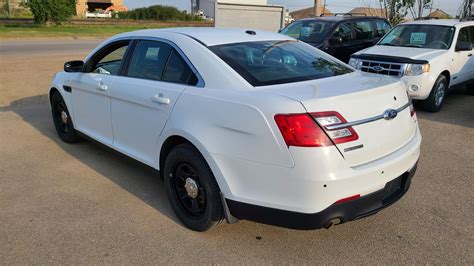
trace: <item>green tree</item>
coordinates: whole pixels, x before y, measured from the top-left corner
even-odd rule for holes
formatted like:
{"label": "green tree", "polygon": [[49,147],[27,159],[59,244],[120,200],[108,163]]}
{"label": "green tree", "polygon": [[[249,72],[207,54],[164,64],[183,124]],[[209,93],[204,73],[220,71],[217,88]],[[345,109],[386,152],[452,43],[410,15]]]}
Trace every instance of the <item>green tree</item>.
{"label": "green tree", "polygon": [[30,0],[21,4],[30,9],[33,15],[35,23],[40,24],[46,25],[50,23],[61,24],[70,20],[70,18],[76,13],[75,6],[75,0]]}

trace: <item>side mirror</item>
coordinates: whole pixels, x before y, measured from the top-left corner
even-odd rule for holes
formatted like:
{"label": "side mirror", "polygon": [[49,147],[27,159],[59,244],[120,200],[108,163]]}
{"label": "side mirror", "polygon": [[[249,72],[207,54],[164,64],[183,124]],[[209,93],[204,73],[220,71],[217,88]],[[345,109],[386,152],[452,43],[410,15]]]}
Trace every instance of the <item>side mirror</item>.
{"label": "side mirror", "polygon": [[458,42],[456,45],[456,49],[455,49],[457,52],[462,51],[470,51],[474,48],[473,47],[472,43],[468,42]]}
{"label": "side mirror", "polygon": [[333,36],[329,39],[329,43],[333,45],[342,43],[343,41],[342,37],[337,36]]}
{"label": "side mirror", "polygon": [[70,61],[65,63],[64,66],[64,71],[67,72],[82,72],[84,66],[84,62],[82,61],[77,60],[73,61]]}

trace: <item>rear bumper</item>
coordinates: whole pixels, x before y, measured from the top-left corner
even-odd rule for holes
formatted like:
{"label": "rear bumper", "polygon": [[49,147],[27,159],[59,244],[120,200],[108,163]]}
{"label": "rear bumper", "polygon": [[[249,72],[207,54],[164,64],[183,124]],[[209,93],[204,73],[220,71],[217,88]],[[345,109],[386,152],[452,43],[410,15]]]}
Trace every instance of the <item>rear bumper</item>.
{"label": "rear bumper", "polygon": [[398,201],[408,191],[413,177],[416,171],[417,164],[413,168],[404,174],[385,184],[384,188],[364,196],[358,199],[344,203],[334,204],[319,212],[310,214],[277,209],[255,205],[240,202],[227,199],[226,202],[230,212],[233,216],[239,219],[246,220],[288,228],[306,230],[324,228],[330,227],[333,223],[337,224],[355,220],[372,215]]}

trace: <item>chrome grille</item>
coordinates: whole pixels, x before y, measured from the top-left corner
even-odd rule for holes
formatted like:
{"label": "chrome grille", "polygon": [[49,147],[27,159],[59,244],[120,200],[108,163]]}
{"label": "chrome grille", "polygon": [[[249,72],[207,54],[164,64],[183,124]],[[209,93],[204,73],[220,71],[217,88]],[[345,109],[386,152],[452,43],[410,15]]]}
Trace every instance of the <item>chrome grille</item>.
{"label": "chrome grille", "polygon": [[360,70],[364,72],[379,74],[399,77],[403,76],[405,66],[404,64],[385,62],[377,61],[361,60],[360,66]]}

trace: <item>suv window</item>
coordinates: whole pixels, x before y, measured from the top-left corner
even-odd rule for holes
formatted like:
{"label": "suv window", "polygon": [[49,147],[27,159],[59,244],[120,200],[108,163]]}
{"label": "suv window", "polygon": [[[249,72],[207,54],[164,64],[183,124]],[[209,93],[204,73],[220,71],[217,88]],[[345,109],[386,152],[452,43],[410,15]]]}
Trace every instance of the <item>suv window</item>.
{"label": "suv window", "polygon": [[459,33],[457,42],[459,43],[460,42],[471,42],[471,40],[469,36],[469,29],[468,27],[464,27],[463,29],[462,27]]}
{"label": "suv window", "polygon": [[375,21],[376,27],[376,37],[382,37],[391,29],[391,25],[386,21],[382,20],[377,20]]}
{"label": "suv window", "polygon": [[179,83],[192,85],[196,85],[198,81],[197,77],[185,61],[176,50],[173,50],[169,58],[162,76],[162,80],[165,81]]}
{"label": "suv window", "polygon": [[354,23],[355,39],[358,40],[365,40],[374,38],[373,26],[372,21],[368,20],[365,20],[361,21],[357,21]]}
{"label": "suv window", "polygon": [[160,80],[166,63],[172,49],[170,45],[163,43],[155,41],[140,41],[136,47],[130,62],[130,65],[128,69],[127,76],[138,78],[148,79],[155,80]]}
{"label": "suv window", "polygon": [[470,34],[471,42],[474,46],[474,26],[470,26],[469,28]]}
{"label": "suv window", "polygon": [[279,33],[281,33],[286,35],[300,40],[306,42],[314,43],[319,44],[325,40],[331,29],[334,23],[320,20],[304,20],[302,21],[298,21],[294,22],[285,28]]}
{"label": "suv window", "polygon": [[336,29],[333,34],[333,37],[338,38],[342,38],[342,41],[345,42],[349,42],[352,40],[352,36],[351,23],[349,22],[343,22],[345,23],[341,23]]}
{"label": "suv window", "polygon": [[104,74],[113,75],[118,75],[123,59],[128,47],[128,42],[122,42],[120,43],[116,43],[111,45],[107,47],[105,51],[99,52],[98,57],[94,58],[91,67],[88,67],[89,72]]}

